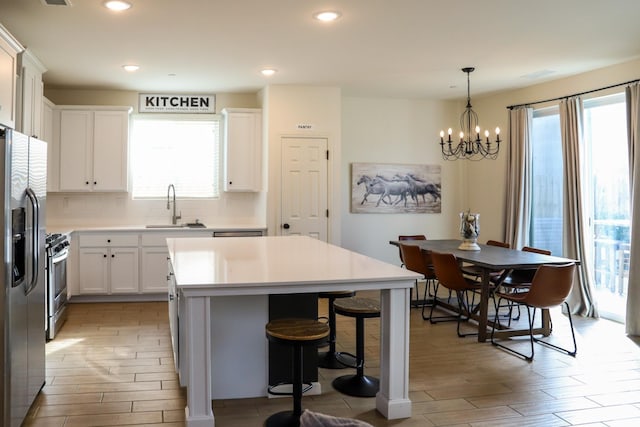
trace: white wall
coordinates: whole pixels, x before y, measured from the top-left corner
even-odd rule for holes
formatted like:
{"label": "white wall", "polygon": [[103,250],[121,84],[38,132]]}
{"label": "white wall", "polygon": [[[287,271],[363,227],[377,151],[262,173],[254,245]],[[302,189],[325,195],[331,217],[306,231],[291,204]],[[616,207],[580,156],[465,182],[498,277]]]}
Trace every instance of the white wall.
{"label": "white wall", "polygon": [[[424,234],[429,238],[458,238],[458,213],[466,207],[463,183],[464,163],[443,161],[439,143],[439,132],[444,123],[457,122],[455,103],[435,101],[344,97],[342,101],[342,136],[343,142],[341,172],[342,176],[340,188],[343,203],[342,220],[342,246],[349,249],[392,263],[398,263],[398,250],[387,243],[402,234]],[[357,214],[350,213],[351,165],[353,163],[386,163],[442,165],[442,212],[438,214]]]}

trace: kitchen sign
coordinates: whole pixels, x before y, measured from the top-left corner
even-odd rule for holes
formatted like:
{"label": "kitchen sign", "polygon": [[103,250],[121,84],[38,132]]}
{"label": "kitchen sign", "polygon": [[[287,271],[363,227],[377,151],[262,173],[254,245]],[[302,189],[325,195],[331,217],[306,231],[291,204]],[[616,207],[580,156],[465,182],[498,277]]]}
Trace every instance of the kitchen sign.
{"label": "kitchen sign", "polygon": [[166,94],[139,94],[139,105],[138,112],[143,113],[215,113],[215,95],[196,95]]}

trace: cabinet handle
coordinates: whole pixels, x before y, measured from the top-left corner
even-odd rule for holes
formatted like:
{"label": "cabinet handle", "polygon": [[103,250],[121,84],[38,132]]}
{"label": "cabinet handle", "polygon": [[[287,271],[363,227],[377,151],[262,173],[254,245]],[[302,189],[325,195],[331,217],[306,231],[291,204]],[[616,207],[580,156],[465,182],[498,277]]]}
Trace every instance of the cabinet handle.
{"label": "cabinet handle", "polygon": [[103,257],[105,258],[108,256],[105,254],[103,254]]}
{"label": "cabinet handle", "polygon": [[172,301],[174,300],[174,298],[173,294],[169,294],[169,300]]}
{"label": "cabinet handle", "polygon": [[114,258],[115,256],[116,255],[112,254],[111,257]]}
{"label": "cabinet handle", "polygon": [[107,239],[107,243],[110,243],[112,241],[109,239]]}
{"label": "cabinet handle", "polygon": [[97,185],[97,182],[95,181],[94,180],[93,185]]}
{"label": "cabinet handle", "polygon": [[232,185],[232,181],[229,181],[229,185]]}
{"label": "cabinet handle", "polygon": [[89,181],[86,181],[85,184],[88,185],[89,185]]}

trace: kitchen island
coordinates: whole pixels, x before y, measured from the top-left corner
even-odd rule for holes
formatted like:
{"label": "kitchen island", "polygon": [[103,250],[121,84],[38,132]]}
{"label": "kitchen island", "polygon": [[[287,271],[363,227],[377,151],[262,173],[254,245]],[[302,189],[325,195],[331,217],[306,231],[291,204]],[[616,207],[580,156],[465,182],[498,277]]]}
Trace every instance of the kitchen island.
{"label": "kitchen island", "polygon": [[[238,327],[238,350],[246,349],[236,356],[247,356],[246,346],[267,347],[264,329],[268,308],[267,295],[322,292],[349,289],[356,290],[380,290],[381,305],[380,338],[380,389],[376,397],[376,408],[388,419],[411,417],[408,381],[409,331],[409,308],[410,290],[418,276],[412,272],[312,238],[299,236],[276,236],[215,239],[181,238],[167,239],[176,297],[180,299],[179,327],[180,337],[171,336],[175,347],[180,342],[181,383],[187,387],[186,425],[190,427],[215,426],[212,405],[212,389],[216,390],[218,364],[223,363],[223,371],[235,373],[238,382],[255,380],[262,396],[266,396],[267,361],[263,360],[250,366],[227,358],[218,359],[214,358],[221,343],[212,322]],[[225,309],[244,299],[248,302],[243,311]],[[219,316],[218,309],[226,314],[223,319]],[[248,367],[254,370],[251,375],[247,375]],[[228,296],[232,304],[226,304]]]}

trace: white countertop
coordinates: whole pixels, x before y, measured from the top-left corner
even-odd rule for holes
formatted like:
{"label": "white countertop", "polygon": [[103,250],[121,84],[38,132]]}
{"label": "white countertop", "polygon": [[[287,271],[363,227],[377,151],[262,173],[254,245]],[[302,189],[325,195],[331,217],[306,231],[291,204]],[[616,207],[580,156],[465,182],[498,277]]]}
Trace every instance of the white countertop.
{"label": "white countertop", "polygon": [[46,227],[47,233],[55,233],[59,232],[68,234],[75,231],[92,232],[115,232],[119,231],[130,232],[139,232],[143,231],[147,232],[154,231],[168,232],[177,231],[237,231],[266,230],[266,226],[260,226],[248,224],[242,225],[209,225],[205,224],[205,227],[198,228],[182,227],[147,227],[147,225],[83,225],[79,226],[47,225]]}
{"label": "white countertop", "polygon": [[[268,236],[215,239],[180,238],[167,238],[169,251],[178,287],[183,290],[198,290],[208,289],[219,295],[259,294],[279,292],[286,293],[297,291],[312,292],[331,290],[322,285],[348,284],[349,289],[358,290],[358,282],[363,284],[362,289],[390,289],[389,282],[396,281],[392,287],[403,288],[412,286],[398,281],[412,281],[420,277],[417,273],[312,238],[300,236]],[[371,282],[380,282],[379,286],[372,286]]]}

